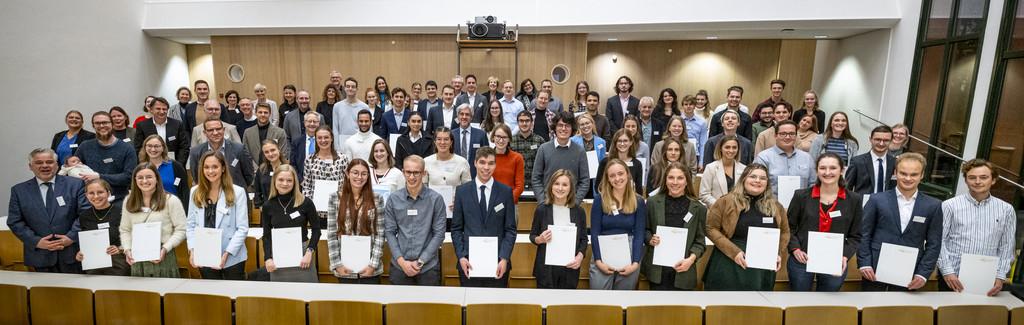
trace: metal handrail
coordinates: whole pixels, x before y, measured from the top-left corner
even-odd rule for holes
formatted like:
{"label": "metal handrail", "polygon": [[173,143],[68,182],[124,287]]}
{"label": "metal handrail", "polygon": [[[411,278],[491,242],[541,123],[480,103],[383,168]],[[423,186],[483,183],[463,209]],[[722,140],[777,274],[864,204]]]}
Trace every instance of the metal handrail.
{"label": "metal handrail", "polygon": [[[949,156],[953,157],[957,159],[961,162],[965,161],[962,157],[952,153],[942,148],[932,144],[929,142],[915,136],[908,132],[907,136],[911,139],[922,143]],[[891,126],[868,115],[864,113],[859,109],[853,109],[852,111],[856,113],[873,121],[882,125]],[[1012,184],[1021,189],[1024,190],[1024,185],[1015,182],[1009,179],[1004,176],[1000,175],[999,178],[1008,183]],[[1008,172],[1010,171],[999,166],[995,166]]]}

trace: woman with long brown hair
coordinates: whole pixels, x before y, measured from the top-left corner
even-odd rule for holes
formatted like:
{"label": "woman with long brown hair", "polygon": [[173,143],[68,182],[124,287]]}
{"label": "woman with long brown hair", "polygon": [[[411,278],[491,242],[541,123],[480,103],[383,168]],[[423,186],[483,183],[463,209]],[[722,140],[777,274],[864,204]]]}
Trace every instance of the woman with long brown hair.
{"label": "woman with long brown hair", "polygon": [[[670,162],[666,166],[660,183],[664,184],[664,189],[647,200],[648,210],[646,228],[646,241],[649,245],[643,261],[641,269],[650,282],[652,290],[692,290],[696,287],[697,279],[696,263],[705,251],[705,230],[707,209],[698,201],[695,190],[690,184],[692,175],[684,165],[678,162]],[[684,257],[672,266],[653,265],[654,248],[662,244],[659,226],[664,226],[687,230],[682,247],[676,247],[684,252]]]}
{"label": "woman with long brown hair", "polygon": [[[383,197],[373,191],[369,181],[370,173],[370,166],[365,160],[357,158],[348,163],[343,183],[337,193],[332,193],[329,200],[327,232],[330,268],[341,283],[364,284],[379,284],[383,268],[382,257],[384,241],[384,204]],[[342,245],[343,237],[369,237],[370,244],[369,266],[344,265],[342,261]]]}
{"label": "woman with long brown hair", "polygon": [[[121,242],[128,263],[131,267],[131,276],[177,278],[179,274],[174,248],[178,246],[186,237],[186,216],[185,211],[180,201],[165,193],[160,183],[160,177],[156,166],[149,163],[142,163],[135,168],[132,174],[131,190],[124,202],[122,210],[122,216],[119,227]],[[132,234],[134,225],[153,222],[160,222],[160,256],[155,260],[138,262],[133,258],[132,249]]]}
{"label": "woman with long brown hair", "polygon": [[[196,181],[197,185],[193,186],[188,212],[186,234],[190,255],[190,264],[199,270],[204,279],[245,280],[244,265],[248,257],[245,242],[249,227],[247,194],[244,188],[233,184],[224,156],[216,151],[208,151],[198,160],[201,167]],[[196,228],[212,228],[221,229],[220,265],[201,267],[196,264],[195,258]]]}
{"label": "woman with long brown hair", "polygon": [[[530,234],[530,239],[537,247],[535,258],[533,273],[536,279],[538,288],[571,289],[577,288],[581,263],[587,248],[586,215],[575,196],[575,181],[572,173],[564,169],[560,169],[555,171],[548,180],[543,200],[536,208]],[[546,245],[551,242],[553,236],[549,226],[575,226],[575,257],[565,265],[546,265]]]}
{"label": "woman with long brown hair", "polygon": [[[294,167],[284,164],[273,169],[269,196],[261,208],[262,213],[263,243],[263,249],[266,269],[270,276],[270,281],[291,282],[318,282],[313,256],[315,252],[321,233],[317,211],[311,199],[303,196],[298,186],[297,173]],[[303,244],[303,254],[298,267],[278,268],[273,258],[273,228],[299,228]],[[307,226],[310,230],[311,236],[307,236]]]}
{"label": "woman with long brown hair", "polygon": [[[324,125],[317,128],[314,134],[316,149],[314,153],[305,158],[301,190],[305,197],[314,198],[316,181],[320,180],[329,181],[336,181],[340,183],[344,178],[344,172],[349,161],[349,157],[336,151],[334,134],[328,126]],[[326,228],[327,220],[329,216],[326,211],[326,207],[317,207],[319,212],[321,225],[322,228]]]}

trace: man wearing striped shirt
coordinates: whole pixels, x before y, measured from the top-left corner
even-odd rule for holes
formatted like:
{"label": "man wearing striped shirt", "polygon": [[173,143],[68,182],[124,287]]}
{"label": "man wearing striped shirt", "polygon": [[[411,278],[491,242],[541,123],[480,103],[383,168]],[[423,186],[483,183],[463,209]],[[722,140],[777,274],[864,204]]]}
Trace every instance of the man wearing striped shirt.
{"label": "man wearing striped shirt", "polygon": [[944,279],[938,283],[940,291],[962,291],[964,288],[958,277],[962,254],[980,255],[998,258],[996,277],[993,284],[987,294],[992,297],[1001,290],[1012,261],[1015,248],[1015,235],[1016,217],[1013,207],[1006,202],[991,195],[990,191],[998,176],[998,172],[991,163],[982,159],[973,159],[965,163],[961,171],[969,189],[969,193],[959,195],[943,202],[942,207],[944,217],[941,248],[937,266]]}

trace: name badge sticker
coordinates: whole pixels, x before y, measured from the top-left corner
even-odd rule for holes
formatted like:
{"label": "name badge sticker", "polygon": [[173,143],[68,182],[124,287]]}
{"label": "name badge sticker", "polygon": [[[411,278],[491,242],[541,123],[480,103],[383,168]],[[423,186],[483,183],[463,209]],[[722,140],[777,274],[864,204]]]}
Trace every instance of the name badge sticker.
{"label": "name badge sticker", "polygon": [[167,138],[167,140],[168,142],[176,140],[176,136],[171,136]]}
{"label": "name badge sticker", "polygon": [[130,143],[131,141],[131,139],[129,138],[124,138],[126,139],[121,140],[126,143]]}
{"label": "name badge sticker", "polygon": [[914,216],[912,220],[913,222],[920,223],[924,223],[925,221],[925,217],[921,216]]}
{"label": "name badge sticker", "polygon": [[689,212],[685,215],[684,220],[684,222],[689,222],[693,217],[692,213],[689,213]]}
{"label": "name badge sticker", "polygon": [[762,219],[762,223],[767,224],[769,224],[774,223],[774,219],[771,217],[763,217]]}
{"label": "name badge sticker", "polygon": [[476,143],[475,143],[471,146],[475,149],[480,148],[480,144]]}
{"label": "name badge sticker", "polygon": [[78,148],[79,145],[77,144],[71,144],[70,143],[69,148],[73,149]]}
{"label": "name badge sticker", "polygon": [[535,144],[533,145],[531,145],[530,148],[531,150],[535,150],[539,147]]}
{"label": "name badge sticker", "polygon": [[495,212],[501,212],[504,207],[503,203],[499,203],[496,207],[495,205]]}
{"label": "name badge sticker", "polygon": [[233,167],[237,167],[238,161],[238,159],[236,158],[232,160],[231,165]]}
{"label": "name badge sticker", "polygon": [[290,219],[295,219],[299,217],[300,215],[301,214],[297,211],[295,211],[288,215],[292,218]]}
{"label": "name badge sticker", "polygon": [[830,219],[831,218],[835,218],[840,217],[842,216],[841,211],[835,210],[837,211],[833,211],[829,212]]}
{"label": "name badge sticker", "polygon": [[105,158],[107,159],[103,159],[102,162],[108,164],[113,163],[113,158]]}
{"label": "name badge sticker", "polygon": [[176,177],[173,182],[174,187],[175,186],[179,186],[181,179],[177,177]]}
{"label": "name badge sticker", "polygon": [[105,223],[101,223],[97,224],[98,229],[108,229],[109,227],[109,223],[107,222],[103,222]]}
{"label": "name badge sticker", "polygon": [[58,204],[58,205],[62,207],[66,205],[66,203],[63,197],[64,196],[58,196],[57,195],[56,200]]}
{"label": "name badge sticker", "polygon": [[407,212],[408,215],[411,216],[417,216],[418,214],[418,210],[414,209],[409,209]]}

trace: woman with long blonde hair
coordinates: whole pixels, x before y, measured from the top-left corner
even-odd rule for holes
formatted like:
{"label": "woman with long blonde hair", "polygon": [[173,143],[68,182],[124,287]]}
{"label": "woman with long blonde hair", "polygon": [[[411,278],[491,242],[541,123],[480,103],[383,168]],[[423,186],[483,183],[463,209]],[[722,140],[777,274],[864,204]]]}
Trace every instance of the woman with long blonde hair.
{"label": "woman with long blonde hair", "polygon": [[[247,194],[244,188],[233,184],[224,156],[216,151],[208,151],[202,155],[199,161],[202,170],[198,172],[197,185],[193,186],[188,212],[186,234],[190,255],[190,264],[199,270],[203,279],[245,280],[244,268],[247,257],[245,242],[249,227]],[[196,228],[212,228],[221,229],[220,265],[200,267],[196,263],[195,258]]]}
{"label": "woman with long blonde hair", "polygon": [[[638,281],[640,263],[643,256],[646,218],[646,205],[642,197],[636,193],[632,184],[632,178],[625,162],[613,157],[607,165],[604,174],[599,176],[599,193],[595,196],[591,211],[591,242],[593,255],[589,273],[591,289],[618,290],[635,290]],[[605,236],[627,234],[631,249],[628,265],[609,265],[604,262],[599,239]]]}
{"label": "woman with long blonde hair", "polygon": [[[296,169],[290,165],[284,164],[274,168],[272,175],[269,194],[261,209],[262,213],[261,218],[263,233],[263,249],[266,269],[270,276],[270,281],[291,282],[318,282],[313,256],[315,252],[321,233],[317,211],[310,198],[304,197],[299,189]],[[304,248],[301,260],[298,267],[278,268],[273,258],[273,229],[279,228],[299,228]]]}

